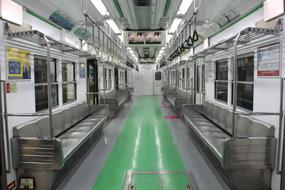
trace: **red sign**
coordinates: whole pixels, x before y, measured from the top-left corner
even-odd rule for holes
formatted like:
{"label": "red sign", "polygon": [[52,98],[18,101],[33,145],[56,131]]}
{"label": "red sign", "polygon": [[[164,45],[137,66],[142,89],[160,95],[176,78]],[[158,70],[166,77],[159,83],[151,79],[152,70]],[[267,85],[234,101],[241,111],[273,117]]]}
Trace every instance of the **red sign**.
{"label": "red sign", "polygon": [[280,71],[278,70],[274,70],[270,71],[258,71],[258,76],[269,76],[267,77],[274,76],[279,76],[280,75]]}
{"label": "red sign", "polygon": [[10,93],[11,92],[11,88],[9,87],[11,87],[9,82],[8,84],[7,82],[6,87],[6,93]]}

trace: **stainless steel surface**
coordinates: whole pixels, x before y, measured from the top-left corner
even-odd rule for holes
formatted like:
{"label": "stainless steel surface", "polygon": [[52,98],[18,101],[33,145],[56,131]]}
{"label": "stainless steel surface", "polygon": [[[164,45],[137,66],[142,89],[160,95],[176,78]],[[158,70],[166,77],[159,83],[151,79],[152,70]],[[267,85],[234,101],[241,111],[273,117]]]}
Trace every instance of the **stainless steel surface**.
{"label": "stainless steel surface", "polygon": [[62,144],[60,140],[56,139],[48,139],[28,138],[14,138],[11,140],[13,148],[12,150],[13,152],[13,163],[15,168],[37,169],[50,170],[58,170],[62,168],[64,164]]}
{"label": "stainless steel surface", "polygon": [[17,114],[8,113],[7,116],[16,117],[34,117],[43,116],[47,116],[50,114],[46,113],[15,113]]}
{"label": "stainless steel surface", "polygon": [[281,113],[267,112],[252,112],[246,113],[240,112],[236,112],[236,115],[240,115],[255,116],[279,116],[280,114]]}
{"label": "stainless steel surface", "polygon": [[254,169],[252,170],[263,169],[270,169],[270,170],[275,168],[276,146],[277,140],[273,138],[253,137],[241,139],[240,138],[232,139],[227,140],[224,145],[223,164],[224,169],[230,170],[234,169],[243,170]]}
{"label": "stainless steel surface", "polygon": [[53,121],[52,110],[51,93],[52,93],[51,90],[51,66],[50,49],[50,42],[46,36],[44,34],[44,38],[46,42],[47,58],[47,74],[48,90],[48,104],[49,120],[50,135],[50,139],[53,139],[54,137]]}
{"label": "stainless steel surface", "polygon": [[180,110],[184,104],[187,104],[187,100],[185,95],[184,93],[179,91],[179,90],[175,88],[176,89],[169,89],[169,88],[165,90],[165,95],[164,97],[173,107],[174,108],[178,110]]}
{"label": "stainless steel surface", "polygon": [[78,55],[82,57],[86,57],[91,56],[91,55],[78,49],[71,46],[67,44],[56,40],[51,37],[46,36],[43,33],[36,30],[28,30],[30,31],[14,32],[9,32],[7,33],[9,38],[17,38],[22,39],[38,44],[42,46],[46,46],[47,45],[46,42],[45,37],[50,41],[50,46],[63,52],[67,52],[73,54]]}
{"label": "stainless steel surface", "polygon": [[100,30],[101,30],[101,31],[105,37],[106,36],[109,40],[111,40],[113,44],[114,44],[118,47],[120,48],[120,45],[110,36],[109,35],[109,34],[104,31],[97,23],[97,22],[93,20],[93,18],[89,16],[87,12],[86,13],[85,11],[84,16],[88,18],[88,21],[89,19],[92,23],[93,24]]}
{"label": "stainless steel surface", "polygon": [[[9,139],[9,133],[8,124],[7,107],[7,94],[6,83],[7,82],[3,81],[3,93],[4,109],[4,118],[5,130],[5,134],[7,155],[8,164],[7,173],[11,173],[12,166],[11,161],[11,151]],[[2,105],[1,103],[0,105]]]}
{"label": "stainless steel surface", "polygon": [[[1,184],[0,182],[1,188],[1,189],[5,189],[7,184],[6,166],[5,148],[4,133],[4,126],[5,124],[3,120],[3,118],[1,115],[0,120],[0,154],[1,152],[0,156],[1,162],[0,175]],[[5,92],[2,93],[3,89],[4,89],[2,85],[3,85],[3,81],[0,81],[0,113],[2,113],[2,108],[3,110],[2,104],[3,106],[2,99],[2,94],[5,93]],[[0,77],[1,79],[1,75]]]}
{"label": "stainless steel surface", "polygon": [[234,47],[233,52],[234,56],[233,67],[233,102],[232,125],[232,137],[235,138],[236,138],[236,118],[237,100],[237,87],[238,73],[237,56],[237,48],[238,44],[241,34],[240,32],[235,39],[234,42]]}
{"label": "stainless steel surface", "polygon": [[[281,146],[282,142],[282,135],[284,132],[283,124],[284,114],[283,110],[284,102],[284,82],[285,78],[281,78],[280,81],[280,100],[279,117],[279,126],[278,137],[278,141],[277,162],[277,171],[276,169],[277,174],[281,174],[282,172],[282,164],[281,157],[283,153],[282,152]],[[283,140],[284,142],[284,137]],[[282,129],[283,127],[283,131]]]}
{"label": "stainless steel surface", "polygon": [[[225,131],[231,134],[233,126],[227,127],[232,124],[232,114],[231,110],[227,110],[221,106],[207,102],[203,105],[184,105],[182,109],[183,118],[184,118],[189,127],[190,134],[197,142],[199,146],[212,162],[215,167],[219,168],[222,174],[232,187],[233,189],[242,190],[269,190],[271,181],[271,172],[275,167],[276,145],[276,139],[274,136],[274,126],[262,122],[256,119],[240,115],[236,117],[236,124],[237,129],[235,138],[228,135]],[[243,183],[239,184],[242,179]]]}

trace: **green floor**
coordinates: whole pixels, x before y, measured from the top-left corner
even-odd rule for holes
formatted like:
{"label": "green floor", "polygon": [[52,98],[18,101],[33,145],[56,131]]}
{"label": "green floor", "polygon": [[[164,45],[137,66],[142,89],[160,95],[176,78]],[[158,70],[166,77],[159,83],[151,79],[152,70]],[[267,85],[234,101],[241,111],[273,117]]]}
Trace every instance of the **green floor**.
{"label": "green floor", "polygon": [[[159,101],[156,97],[148,96],[144,96],[136,99],[132,108],[116,142],[97,179],[93,186],[93,190],[122,190],[123,188],[126,174],[129,170],[134,171],[145,171],[149,172],[166,171],[172,172],[175,171],[179,171],[184,172],[184,166],[180,158],[177,148],[172,139],[171,132],[162,112]],[[185,174],[165,174],[160,176],[156,175],[142,174],[132,176],[132,184],[135,186],[135,190],[156,190],[160,189],[160,185],[163,184],[163,190],[178,190],[186,189],[188,179]]]}

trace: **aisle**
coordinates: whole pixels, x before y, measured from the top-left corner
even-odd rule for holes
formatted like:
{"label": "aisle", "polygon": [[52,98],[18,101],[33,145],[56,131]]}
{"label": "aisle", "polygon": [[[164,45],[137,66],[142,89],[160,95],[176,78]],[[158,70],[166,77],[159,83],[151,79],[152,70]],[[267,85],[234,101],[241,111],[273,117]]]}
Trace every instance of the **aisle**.
{"label": "aisle", "polygon": [[[137,99],[132,108],[116,142],[113,147],[93,187],[94,190],[112,190],[123,189],[125,178],[128,171],[139,172],[146,172],[146,174],[134,175],[131,183],[134,185],[136,190],[144,189],[153,190],[158,190],[163,183],[163,190],[172,189],[184,189],[189,182],[188,177],[184,172],[185,172],[184,166],[179,155],[177,148],[173,141],[170,129],[162,113],[159,100],[155,97],[149,96],[142,96]],[[165,171],[165,175],[158,176],[150,173],[152,172]],[[174,174],[173,172],[182,172],[178,174]]]}

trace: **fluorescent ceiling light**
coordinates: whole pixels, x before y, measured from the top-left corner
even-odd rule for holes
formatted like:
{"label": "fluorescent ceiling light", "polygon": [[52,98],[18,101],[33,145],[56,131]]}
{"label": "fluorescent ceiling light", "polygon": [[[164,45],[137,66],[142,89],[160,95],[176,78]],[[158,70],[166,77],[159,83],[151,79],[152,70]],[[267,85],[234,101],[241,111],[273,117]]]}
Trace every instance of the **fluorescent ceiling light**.
{"label": "fluorescent ceiling light", "polygon": [[179,15],[183,15],[187,12],[193,1],[194,0],[182,0],[182,3],[181,3],[177,13]]}
{"label": "fluorescent ceiling light", "polygon": [[91,0],[91,1],[96,8],[102,16],[108,16],[109,14],[109,13],[106,8],[102,1],[103,0]]}
{"label": "fluorescent ceiling light", "polygon": [[114,32],[114,33],[119,34],[121,33],[121,31],[114,21],[113,19],[110,19],[106,20],[106,21],[112,29]]}
{"label": "fluorescent ceiling light", "polygon": [[181,18],[175,18],[173,21],[171,26],[169,30],[169,33],[174,33],[177,29],[182,20]]}

